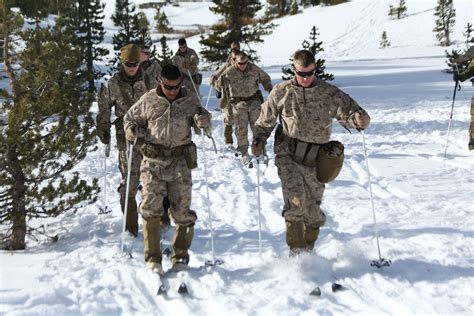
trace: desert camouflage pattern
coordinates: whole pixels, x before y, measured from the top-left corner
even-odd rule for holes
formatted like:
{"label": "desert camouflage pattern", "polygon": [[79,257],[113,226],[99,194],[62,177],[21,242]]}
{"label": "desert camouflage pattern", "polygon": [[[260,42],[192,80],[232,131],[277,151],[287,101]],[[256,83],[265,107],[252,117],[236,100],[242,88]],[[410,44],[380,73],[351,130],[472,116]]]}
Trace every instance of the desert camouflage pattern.
{"label": "desert camouflage pattern", "polygon": [[148,88],[148,90],[150,90],[157,87],[158,83],[158,79],[157,79],[161,73],[162,68],[158,61],[156,60],[148,60],[148,61],[141,63],[140,66],[145,72],[145,81],[146,85]]}
{"label": "desert camouflage pattern", "polygon": [[[255,124],[254,137],[266,141],[279,118],[283,128],[283,134],[305,142],[320,144],[330,141],[333,119],[337,120],[344,126],[348,128],[357,128],[352,115],[357,112],[369,116],[353,99],[336,87],[316,78],[313,87],[305,88],[298,85],[295,80],[282,82],[275,87],[268,97],[266,102],[262,104],[262,109],[259,117]],[[282,182],[282,188],[284,201],[283,216],[288,222],[298,222],[303,221],[306,227],[316,228],[325,224],[325,216],[320,207],[325,186],[317,180],[316,167],[308,167],[295,162],[290,155],[287,142],[276,140],[274,147],[279,176]]]}
{"label": "desert camouflage pattern", "polygon": [[237,139],[238,151],[243,155],[247,155],[249,145],[248,136],[248,125],[253,133],[255,121],[259,118],[261,101],[257,95],[260,83],[267,91],[271,91],[272,85],[270,76],[256,65],[249,63],[245,71],[241,71],[234,66],[228,67],[218,79],[216,85],[218,89],[222,91],[223,97],[227,99],[228,101],[224,117],[224,121],[226,125],[235,125],[235,134]]}
{"label": "desert camouflage pattern", "polygon": [[[233,128],[231,122],[230,112],[228,106],[228,100],[227,95],[221,94],[220,103],[220,107],[222,111],[222,115],[224,124],[224,144],[233,144]],[[223,63],[210,77],[210,85],[216,88],[216,84],[221,75],[230,67],[232,67],[231,60],[231,55],[230,53],[226,63]]]}
{"label": "desert camouflage pattern", "polygon": [[[118,151],[119,169],[121,174],[121,182],[118,190],[121,196],[121,200],[122,212],[125,207],[126,184],[127,174],[128,148],[123,127],[123,117],[133,104],[148,91],[145,81],[145,73],[140,69],[134,78],[127,77],[122,69],[109,79],[98,95],[98,112],[96,120],[98,130],[110,130],[111,124],[115,125],[116,136],[116,140]],[[132,157],[131,176],[130,180],[128,217],[133,219],[137,218],[135,197],[137,193],[139,185],[141,155],[136,145],[133,149]],[[127,224],[138,228],[138,223],[127,221]],[[112,107],[114,110],[115,120],[111,123]]]}
{"label": "desert camouflage pattern", "polygon": [[[169,102],[162,92],[160,86],[144,95],[128,112],[124,118],[125,129],[139,129],[139,134],[143,135],[145,144],[156,144],[170,149],[180,146],[190,144],[192,140],[192,128],[195,127],[194,116],[199,113],[199,109],[210,118],[210,113],[200,107],[200,103],[195,94],[190,94],[186,89],[182,89],[176,100]],[[195,213],[190,211],[192,180],[191,171],[187,166],[184,156],[174,156],[154,158],[144,156],[141,167],[142,197],[142,202],[140,206],[140,213],[145,219],[161,216],[164,212],[162,204],[163,199],[167,194],[171,203],[170,214],[176,224],[185,226],[192,225],[196,219]]]}
{"label": "desert camouflage pattern", "polygon": [[[189,73],[192,77],[193,76],[197,75],[199,71],[198,67],[199,63],[199,59],[198,55],[195,50],[188,47],[186,53],[184,54],[178,49],[174,56],[172,58],[172,64],[178,67],[183,76],[183,84],[190,93],[195,93],[195,89],[193,86],[192,78],[189,77]],[[194,81],[194,84],[198,92],[199,92],[200,85]]]}

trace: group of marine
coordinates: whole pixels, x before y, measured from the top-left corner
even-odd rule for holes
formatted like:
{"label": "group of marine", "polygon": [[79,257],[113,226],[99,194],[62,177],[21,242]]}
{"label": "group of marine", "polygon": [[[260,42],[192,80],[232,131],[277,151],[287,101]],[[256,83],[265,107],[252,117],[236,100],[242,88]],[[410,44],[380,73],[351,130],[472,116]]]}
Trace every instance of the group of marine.
{"label": "group of marine", "polygon": [[[197,151],[191,134],[211,133],[211,115],[201,104],[199,89],[203,79],[198,67],[199,56],[182,37],[178,42],[179,47],[170,64],[161,67],[158,61],[150,58],[150,48],[143,45],[129,44],[120,49],[120,68],[104,85],[98,95],[97,129],[100,140],[105,144],[111,144],[111,126],[114,125],[121,180],[118,190],[122,212],[126,209],[126,230],[136,237],[139,232],[138,213],[143,219],[144,257],[147,269],[162,274],[161,230],[170,226],[170,217],[175,227],[172,243],[172,269],[177,272],[187,268],[197,214],[191,209],[192,183],[191,170],[197,167]],[[336,141],[330,141],[333,119],[347,128],[362,130],[369,126],[370,116],[351,97],[335,86],[317,78],[315,56],[307,50],[298,50],[293,55],[293,78],[273,86],[269,75],[252,62],[237,42],[232,42],[227,60],[210,77],[210,84],[219,93],[224,123],[224,146],[237,152],[243,165],[250,163],[248,127],[252,130],[251,154],[256,157],[266,155],[267,140],[275,128],[274,145],[275,161],[281,181],[284,203],[282,213],[286,223],[286,241],[292,256],[313,250],[320,228],[326,221],[321,205],[325,184],[337,175],[342,165],[344,146]],[[131,157],[129,186],[127,191],[128,157]],[[260,89],[260,84],[269,93],[265,101]],[[141,190],[141,204],[137,207],[136,194]],[[237,147],[233,146],[233,133],[237,138]],[[113,108],[115,120],[111,120]]]}

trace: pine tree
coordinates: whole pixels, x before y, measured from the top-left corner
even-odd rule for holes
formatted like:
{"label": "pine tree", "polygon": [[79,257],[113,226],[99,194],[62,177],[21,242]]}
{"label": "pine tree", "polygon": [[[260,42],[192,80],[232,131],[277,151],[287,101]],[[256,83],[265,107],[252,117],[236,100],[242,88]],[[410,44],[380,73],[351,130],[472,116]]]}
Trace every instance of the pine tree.
{"label": "pine tree", "polygon": [[233,41],[237,41],[241,43],[241,47],[254,61],[258,60],[255,50],[251,49],[249,44],[263,42],[261,36],[270,34],[275,25],[267,21],[257,19],[256,14],[262,7],[260,0],[213,0],[214,6],[209,7],[213,13],[223,16],[223,20],[211,27],[210,33],[206,37],[201,36],[200,44],[205,48],[201,50],[201,54],[212,66],[216,66],[226,61],[230,49],[230,45]]}
{"label": "pine tree", "polygon": [[299,9],[297,0],[293,0],[291,4],[291,6],[289,14],[291,15],[295,15],[299,13]]}
{"label": "pine tree", "polygon": [[390,7],[388,15],[392,18],[395,19],[401,19],[401,18],[406,16],[407,9],[405,0],[399,0],[398,5],[396,6],[391,5],[388,7]]}
{"label": "pine tree", "polygon": [[[316,71],[315,76],[320,79],[324,80],[328,80],[330,81],[334,79],[334,75],[330,73],[325,73],[325,68],[326,68],[324,59],[317,59],[316,56],[319,52],[324,51],[323,46],[323,42],[318,40],[319,33],[317,27],[313,26],[310,33],[309,41],[305,40],[302,43],[303,49],[308,50],[315,56],[316,62]],[[288,80],[294,78],[294,73],[291,67],[282,67],[283,76],[282,77],[283,80]],[[290,59],[291,63],[293,61],[291,57]]]}
{"label": "pine tree", "polygon": [[[41,27],[22,30],[9,28],[6,36],[8,45],[5,56],[5,66],[9,75],[11,86],[11,93],[6,102],[0,104],[0,182],[0,224],[4,227],[11,227],[2,235],[7,248],[14,250],[25,249],[27,235],[35,236],[39,233],[38,229],[32,226],[30,219],[35,218],[53,217],[70,210],[78,209],[80,202],[92,202],[99,191],[96,178],[91,183],[81,179],[79,173],[71,171],[86,155],[91,149],[94,141],[94,123],[90,109],[92,102],[92,95],[84,91],[88,82],[81,76],[81,49],[76,44],[75,28],[70,27],[62,18],[57,18],[54,25],[43,26],[48,23],[45,19]],[[22,51],[13,51],[11,39],[21,40],[24,44]],[[1,13],[11,18],[11,13],[8,8]],[[4,8],[6,0],[2,0]]]}
{"label": "pine tree", "polygon": [[434,15],[438,17],[436,24],[433,30],[436,34],[436,38],[437,38],[441,46],[451,46],[450,33],[452,33],[455,22],[455,18],[456,14],[453,5],[453,0],[438,0],[438,5],[436,6]]}
{"label": "pine tree", "polygon": [[170,23],[165,13],[158,8],[157,7],[156,12],[154,18],[156,26],[155,28],[157,32],[162,33],[169,33],[171,30],[169,23]]}
{"label": "pine tree", "polygon": [[474,43],[474,37],[471,36],[471,32],[472,34],[474,31],[471,24],[468,22],[465,28],[465,32],[463,32],[464,37],[465,35],[466,41],[466,48],[469,48],[472,43]]}
{"label": "pine tree", "polygon": [[158,54],[158,59],[160,60],[160,64],[162,67],[166,65],[171,64],[171,59],[173,55],[173,52],[169,47],[167,43],[167,39],[166,36],[162,36],[160,40],[161,51],[162,52]]}
{"label": "pine tree", "polygon": [[98,68],[94,67],[94,62],[101,61],[103,56],[108,55],[108,50],[99,46],[99,44],[103,42],[105,33],[103,25],[104,13],[105,4],[101,4],[101,0],[78,0],[78,16],[77,20],[79,24],[78,29],[77,44],[82,47],[83,62],[86,66],[86,75],[88,82],[88,91],[92,93],[95,92],[95,81],[101,78],[105,74]]}
{"label": "pine tree", "polygon": [[150,31],[150,25],[148,20],[146,16],[143,12],[139,12],[138,14],[137,12],[138,26],[138,42],[139,44],[143,44],[147,47],[151,47],[153,43],[151,38]]}
{"label": "pine tree", "polygon": [[382,33],[379,47],[382,48],[386,48],[390,46],[391,44],[389,40],[388,41],[388,37],[386,31],[382,31],[384,32]]}
{"label": "pine tree", "polygon": [[114,25],[118,27],[118,33],[114,34],[112,40],[116,54],[115,58],[111,61],[112,69],[116,69],[117,64],[119,59],[120,52],[120,48],[130,43],[140,43],[140,31],[138,14],[134,11],[136,10],[135,5],[131,4],[129,0],[116,0],[115,5],[115,13],[110,17],[114,23]]}

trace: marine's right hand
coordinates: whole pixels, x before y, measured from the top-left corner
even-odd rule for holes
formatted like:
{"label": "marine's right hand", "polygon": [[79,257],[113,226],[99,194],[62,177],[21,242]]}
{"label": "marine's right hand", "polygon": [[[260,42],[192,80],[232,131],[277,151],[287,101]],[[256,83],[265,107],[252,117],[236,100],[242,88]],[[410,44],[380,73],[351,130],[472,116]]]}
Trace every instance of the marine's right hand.
{"label": "marine's right hand", "polygon": [[130,127],[126,129],[125,134],[126,139],[130,142],[134,143],[136,140],[138,136],[137,129],[133,127]]}

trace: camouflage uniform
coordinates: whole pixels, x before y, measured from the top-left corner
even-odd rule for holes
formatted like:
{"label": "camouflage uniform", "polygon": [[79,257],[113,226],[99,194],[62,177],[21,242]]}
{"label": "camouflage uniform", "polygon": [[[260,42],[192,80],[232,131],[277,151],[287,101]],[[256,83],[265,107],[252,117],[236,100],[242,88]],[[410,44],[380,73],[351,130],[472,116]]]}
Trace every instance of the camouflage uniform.
{"label": "camouflage uniform", "polygon": [[[144,78],[144,72],[140,69],[133,78],[128,78],[122,68],[120,71],[113,75],[99,93],[98,100],[98,113],[96,119],[98,132],[109,130],[112,124],[115,124],[116,136],[116,140],[118,151],[119,167],[121,174],[121,182],[118,190],[120,194],[120,201],[123,213],[125,208],[128,152],[127,144],[123,127],[123,117],[130,107],[143,95],[148,91]],[[138,219],[137,206],[135,198],[139,184],[139,175],[141,156],[138,148],[134,147],[132,158],[132,162],[126,225],[127,230],[136,235],[138,231]],[[115,109],[115,115],[116,119],[111,124],[111,110],[113,106]]]}
{"label": "camouflage uniform", "polygon": [[[128,111],[124,118],[124,124],[126,130],[138,127],[144,137],[144,144],[140,147],[144,157],[141,165],[142,199],[140,206],[140,212],[145,223],[153,222],[161,216],[164,211],[162,203],[164,197],[168,195],[171,206],[169,211],[176,225],[173,241],[173,250],[172,261],[176,262],[179,258],[189,262],[188,250],[191,244],[196,217],[196,213],[190,209],[192,188],[192,176],[186,160],[186,151],[192,143],[191,127],[194,127],[196,132],[201,132],[195,126],[194,117],[200,107],[200,102],[195,95],[182,88],[177,98],[170,102],[163,94],[160,86],[146,94]],[[152,261],[161,262],[161,254],[159,242],[160,226],[158,221],[155,226],[158,231],[158,237],[155,231],[150,233],[145,226],[145,261]],[[201,108],[204,113],[211,116],[206,110]]]}
{"label": "camouflage uniform", "polygon": [[320,207],[325,186],[317,180],[316,167],[309,167],[293,160],[292,151],[290,144],[293,140],[309,143],[316,145],[327,143],[330,139],[332,127],[331,121],[335,118],[349,128],[356,128],[352,114],[356,112],[368,115],[355,101],[336,87],[318,79],[314,81],[310,88],[302,88],[294,79],[279,84],[274,88],[263,105],[261,113],[255,125],[254,143],[256,139],[265,143],[279,118],[281,123],[275,134],[274,150],[276,155],[275,161],[282,184],[283,197],[284,201],[283,215],[287,223],[287,243],[291,250],[312,249],[319,233],[319,227],[324,225],[326,218]]}
{"label": "camouflage uniform", "polygon": [[235,133],[237,138],[238,150],[243,156],[248,155],[248,148],[249,144],[248,137],[248,127],[249,123],[252,131],[254,131],[254,124],[259,116],[263,98],[259,89],[259,84],[262,84],[269,93],[272,89],[272,85],[270,76],[257,66],[249,62],[245,70],[241,71],[234,66],[227,68],[220,77],[217,83],[218,88],[223,92],[223,97],[228,98],[229,102],[227,106],[229,113],[229,120],[225,123],[230,124],[236,124]]}
{"label": "camouflage uniform", "polygon": [[195,90],[191,81],[189,74],[190,73],[199,95],[200,83],[197,77],[200,77],[198,66],[199,62],[199,58],[195,50],[188,47],[186,53],[183,54],[179,49],[172,58],[172,64],[178,67],[183,76],[183,83],[187,90],[191,93],[195,93]]}
{"label": "camouflage uniform", "polygon": [[[224,123],[224,144],[233,144],[233,135],[232,137],[233,131],[232,125],[230,122],[230,115],[228,105],[228,100],[226,96],[221,94],[220,107],[222,111]],[[217,84],[216,84],[221,75],[230,67],[232,67],[231,60],[231,53],[228,58],[226,63],[222,64],[210,77],[210,84],[216,88]]]}
{"label": "camouflage uniform", "polygon": [[162,68],[157,60],[147,60],[147,61],[140,63],[140,67],[145,71],[145,80],[146,84],[150,89],[153,88],[157,87],[158,83],[158,79],[157,79],[161,72]]}
{"label": "camouflage uniform", "polygon": [[[469,63],[466,70],[459,74],[458,78],[460,81],[464,81],[474,76],[474,46],[471,46],[467,51],[456,60],[456,62],[462,62],[469,61]],[[471,98],[471,103],[470,116],[471,114],[469,133],[469,145],[468,143],[469,150],[474,151],[474,93]],[[472,80],[474,86],[474,79],[473,81]]]}

